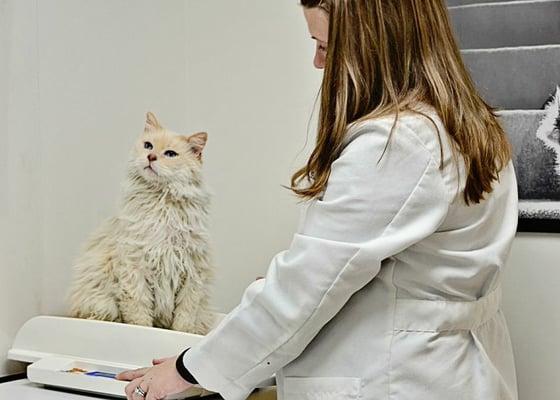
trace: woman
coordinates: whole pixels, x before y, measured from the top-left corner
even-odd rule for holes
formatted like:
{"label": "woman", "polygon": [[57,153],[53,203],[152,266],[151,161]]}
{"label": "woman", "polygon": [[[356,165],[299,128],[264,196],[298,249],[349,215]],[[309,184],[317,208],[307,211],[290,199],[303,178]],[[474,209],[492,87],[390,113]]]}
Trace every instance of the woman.
{"label": "woman", "polygon": [[185,389],[195,380],[204,388],[220,393],[226,400],[244,400],[258,383],[276,372],[278,399],[447,400],[451,399],[506,400],[517,399],[516,374],[507,324],[500,307],[502,271],[517,227],[517,192],[509,144],[492,108],[480,98],[464,66],[451,31],[444,0],[302,0],[303,9],[311,35],[317,44],[314,66],[324,69],[317,143],[306,165],[292,176],[292,191],[309,201],[289,249],[273,257],[265,278],[254,282],[245,290],[241,301],[209,335],[187,351],[154,367],[120,374],[120,379],[134,379],[127,387],[128,398],[158,399]]}

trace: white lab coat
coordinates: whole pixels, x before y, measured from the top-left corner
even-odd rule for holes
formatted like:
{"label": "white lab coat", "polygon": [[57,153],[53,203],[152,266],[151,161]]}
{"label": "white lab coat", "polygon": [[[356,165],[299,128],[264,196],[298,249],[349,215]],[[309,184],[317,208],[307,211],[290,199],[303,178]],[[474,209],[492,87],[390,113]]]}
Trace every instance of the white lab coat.
{"label": "white lab coat", "polygon": [[393,122],[393,116],[371,120],[348,131],[347,145],[333,164],[327,187],[321,198],[307,203],[289,249],[274,255],[264,279],[253,282],[246,288],[241,301],[214,330],[185,354],[183,362],[202,387],[218,392],[227,400],[244,400],[259,382],[276,373],[278,398],[282,400],[344,400],[349,399],[386,400],[517,400],[516,374],[508,328],[500,306],[502,273],[517,226],[517,196],[516,179],[511,162],[503,171],[491,194],[479,204],[467,207],[463,201],[464,165],[456,170],[445,129],[432,106],[423,103],[418,106],[433,118],[441,132],[444,168],[440,170],[440,147],[434,126],[424,117],[413,114],[401,115],[386,152],[377,165]]}

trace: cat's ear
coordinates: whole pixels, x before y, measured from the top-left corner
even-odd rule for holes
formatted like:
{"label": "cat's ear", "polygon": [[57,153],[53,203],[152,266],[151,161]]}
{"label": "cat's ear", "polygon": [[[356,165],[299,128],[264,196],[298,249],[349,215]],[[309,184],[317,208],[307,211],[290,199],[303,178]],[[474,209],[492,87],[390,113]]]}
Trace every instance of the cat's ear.
{"label": "cat's ear", "polygon": [[146,132],[150,132],[163,129],[156,117],[152,112],[148,112],[147,111],[144,131]]}
{"label": "cat's ear", "polygon": [[207,136],[208,136],[206,132],[199,132],[191,135],[184,136],[188,143],[190,144],[192,152],[196,155],[198,159],[201,159],[202,153],[207,141]]}

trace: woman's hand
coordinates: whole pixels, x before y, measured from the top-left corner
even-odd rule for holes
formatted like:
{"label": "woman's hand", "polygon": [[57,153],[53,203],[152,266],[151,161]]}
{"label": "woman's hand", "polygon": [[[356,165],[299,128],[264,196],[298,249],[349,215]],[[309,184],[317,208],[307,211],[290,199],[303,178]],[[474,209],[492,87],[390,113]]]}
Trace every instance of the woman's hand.
{"label": "woman's hand", "polygon": [[[124,371],[116,375],[115,379],[127,381],[131,381],[137,378],[144,376],[145,374],[151,367],[144,367],[146,368],[141,368],[134,370],[130,370]],[[152,359],[152,365],[154,366],[162,363],[168,360],[173,359],[173,357],[166,357],[164,358]]]}
{"label": "woman's hand", "polygon": [[184,380],[178,373],[175,365],[177,357],[169,357],[171,358],[155,359],[152,361],[153,367],[144,368],[128,371],[124,371],[115,377],[120,380],[130,380],[131,382],[126,386],[125,391],[128,400],[141,400],[142,397],[134,393],[137,386],[145,393],[145,400],[158,400],[163,399],[167,396],[182,392],[194,385]]}

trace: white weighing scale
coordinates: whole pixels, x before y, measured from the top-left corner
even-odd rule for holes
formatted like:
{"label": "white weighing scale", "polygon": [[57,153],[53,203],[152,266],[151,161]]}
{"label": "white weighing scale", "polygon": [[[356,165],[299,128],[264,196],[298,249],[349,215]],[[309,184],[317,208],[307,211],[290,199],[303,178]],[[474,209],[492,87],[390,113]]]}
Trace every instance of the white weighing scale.
{"label": "white weighing scale", "polygon": [[[124,389],[128,382],[114,379],[111,375],[126,370],[150,366],[153,359],[177,355],[184,349],[196,343],[204,336],[163,329],[118,323],[51,316],[38,316],[27,321],[17,333],[12,347],[8,353],[8,359],[29,363],[27,370],[27,378],[0,384],[0,400],[8,399],[27,400],[81,400],[95,398],[125,398]],[[216,393],[208,391],[196,384],[187,391],[168,399],[199,398],[218,398]],[[275,375],[260,383],[256,388],[263,388],[275,385]],[[216,313],[215,327],[226,314]],[[73,391],[68,393],[60,390]]]}

